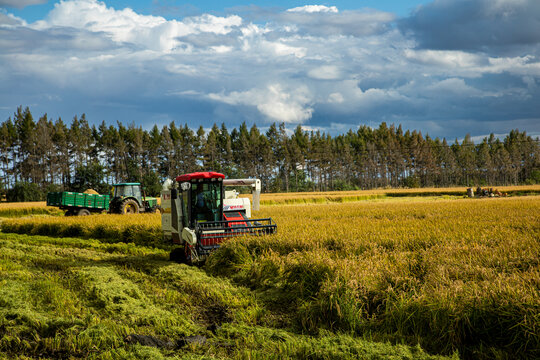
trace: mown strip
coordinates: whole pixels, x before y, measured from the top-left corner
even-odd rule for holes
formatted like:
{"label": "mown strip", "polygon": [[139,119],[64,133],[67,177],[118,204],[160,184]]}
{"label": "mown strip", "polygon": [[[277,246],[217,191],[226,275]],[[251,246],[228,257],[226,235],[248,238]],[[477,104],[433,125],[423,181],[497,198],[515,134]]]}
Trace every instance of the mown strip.
{"label": "mown strip", "polygon": [[[281,315],[263,306],[252,292],[225,279],[211,277],[200,269],[166,261],[166,251],[132,244],[105,244],[93,239],[58,238],[0,233],[0,351],[0,358],[147,359],[181,358],[186,359],[398,359],[442,360],[450,357],[430,355],[418,347],[377,342],[347,335],[324,332],[315,336],[300,335],[285,328],[277,328]],[[206,341],[186,346],[182,339],[192,336],[202,337]],[[139,337],[154,339],[153,346],[143,345],[128,340]]]}

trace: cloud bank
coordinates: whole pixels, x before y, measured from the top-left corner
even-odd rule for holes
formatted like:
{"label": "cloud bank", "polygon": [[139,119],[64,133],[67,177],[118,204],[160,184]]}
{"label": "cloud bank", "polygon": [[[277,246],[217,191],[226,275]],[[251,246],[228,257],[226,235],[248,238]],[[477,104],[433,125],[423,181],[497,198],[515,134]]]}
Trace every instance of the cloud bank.
{"label": "cloud bank", "polygon": [[174,121],[195,127],[224,122],[230,127],[238,126],[242,121],[264,127],[274,122],[337,133],[365,124],[375,126],[384,121],[427,132],[432,136],[459,137],[468,132],[474,135],[506,132],[515,127],[540,134],[540,111],[538,105],[540,81],[540,4],[532,0],[438,0],[420,7],[409,18],[399,19],[393,14],[372,9],[340,11],[336,6],[313,5],[281,10],[265,10],[266,19],[253,22],[248,15],[233,13],[221,16],[206,14],[176,19],[140,14],[130,9],[116,9],[98,0],[63,0],[44,19],[29,24],[5,11],[0,13],[0,115],[5,121],[19,104],[32,106],[33,111],[68,117],[85,112],[90,121],[132,122],[149,127]]}

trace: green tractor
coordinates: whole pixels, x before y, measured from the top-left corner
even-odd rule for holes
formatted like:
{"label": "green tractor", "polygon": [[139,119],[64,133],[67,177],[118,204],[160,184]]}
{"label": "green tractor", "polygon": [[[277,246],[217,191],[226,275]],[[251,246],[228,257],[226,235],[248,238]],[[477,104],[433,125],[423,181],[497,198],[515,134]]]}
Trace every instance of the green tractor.
{"label": "green tractor", "polygon": [[157,199],[152,197],[146,197],[144,190],[140,183],[120,183],[118,184],[114,184],[114,190],[113,197],[110,202],[109,211],[110,213],[123,214],[134,214],[142,212],[149,212],[154,213],[159,207],[157,203]]}

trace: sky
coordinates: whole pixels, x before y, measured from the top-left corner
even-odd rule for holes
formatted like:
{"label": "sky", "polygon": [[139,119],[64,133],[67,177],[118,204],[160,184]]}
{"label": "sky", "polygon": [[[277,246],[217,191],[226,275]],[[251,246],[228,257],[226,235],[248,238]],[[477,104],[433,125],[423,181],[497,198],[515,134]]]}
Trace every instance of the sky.
{"label": "sky", "polygon": [[244,123],[266,129],[273,123],[284,123],[290,131],[300,125],[306,130],[318,130],[336,135],[363,125],[378,127],[381,121],[435,137],[463,138],[466,133],[477,139],[492,133],[502,136],[515,128],[534,136],[540,136],[540,0],[381,0],[317,2],[289,1],[248,1],[104,0],[0,0],[0,122],[9,119],[19,105],[28,106],[36,118],[46,113],[53,119],[60,117],[67,122],[84,112],[90,124],[132,124],[148,129],[155,125],[161,128],[173,121],[195,129],[224,123],[230,129]]}

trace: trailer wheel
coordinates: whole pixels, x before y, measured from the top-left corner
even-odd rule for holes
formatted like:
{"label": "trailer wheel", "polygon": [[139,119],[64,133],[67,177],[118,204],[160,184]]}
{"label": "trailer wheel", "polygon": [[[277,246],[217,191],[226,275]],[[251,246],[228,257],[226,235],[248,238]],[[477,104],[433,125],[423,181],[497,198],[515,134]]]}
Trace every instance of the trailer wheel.
{"label": "trailer wheel", "polygon": [[121,209],[121,213],[124,214],[135,214],[139,212],[139,207],[137,203],[137,202],[132,199],[128,199],[123,202],[122,201]]}
{"label": "trailer wheel", "polygon": [[74,212],[73,209],[68,209],[65,214],[65,216],[72,216],[76,214]]}
{"label": "trailer wheel", "polygon": [[87,209],[80,209],[77,214],[79,216],[87,216],[91,214],[89,210]]}

